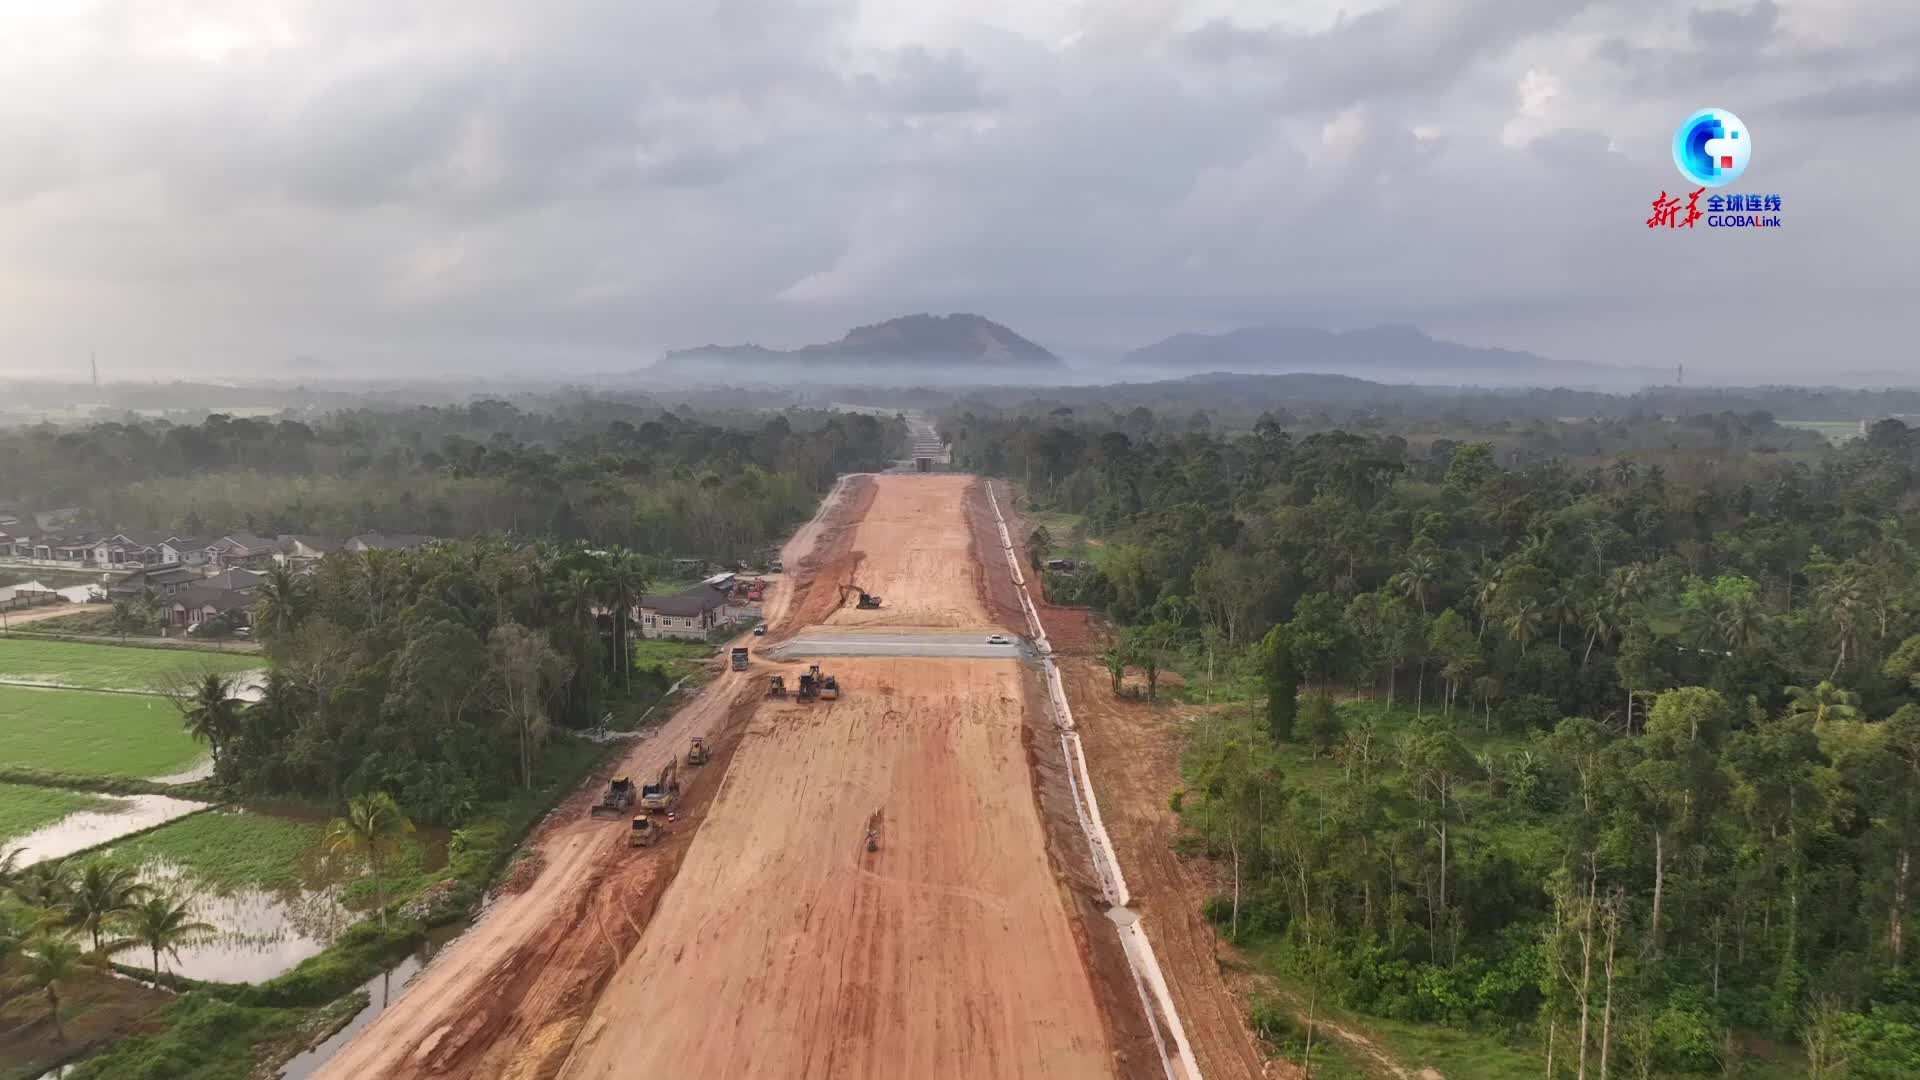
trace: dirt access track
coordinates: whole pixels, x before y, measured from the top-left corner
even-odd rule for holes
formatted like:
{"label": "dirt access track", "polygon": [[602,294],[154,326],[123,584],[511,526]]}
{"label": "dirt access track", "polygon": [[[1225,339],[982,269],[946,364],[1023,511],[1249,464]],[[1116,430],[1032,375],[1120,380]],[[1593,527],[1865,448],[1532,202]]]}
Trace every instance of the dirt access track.
{"label": "dirt access track", "polygon": [[[807,705],[774,700],[756,710],[696,842],[634,950],[601,997],[561,1075],[602,1080],[696,1068],[702,1077],[1094,1077],[1162,1075],[1123,963],[1080,894],[1098,887],[1074,862],[1074,834],[1060,826],[1063,801],[1035,788],[1049,786],[1034,673],[1016,659],[836,658],[822,665],[843,687],[840,700]],[[828,626],[999,628],[984,573],[1000,550],[976,551],[967,509],[971,477],[891,474],[871,480],[871,504],[851,533],[818,555],[804,610]],[[839,605],[837,586],[850,580],[884,597],[878,611]],[[878,831],[878,851],[865,848],[868,828]]]}
{"label": "dirt access track", "polygon": [[[836,658],[825,665],[844,687],[840,700],[807,705],[763,697],[766,675],[783,671],[791,688],[801,665],[768,663],[758,651],[808,626],[1021,629],[1000,549],[980,543],[977,482],[964,476],[851,477],[782,554],[792,574],[769,595],[769,636],[743,639],[757,655],[748,673],[725,671],[618,766],[636,777],[650,775],[698,733],[715,743],[715,761],[690,774],[684,813],[660,848],[628,850],[622,826],[586,817],[597,784],[577,793],[542,826],[512,889],[319,1075],[337,1080],[395,1077],[622,1077],[694,1071],[704,1077],[1160,1077],[1163,1069],[1114,928],[1090,899],[1100,892],[1066,785],[1035,669],[1014,659]],[[839,586],[850,581],[884,597],[877,612],[841,603]],[[865,850],[869,827],[879,834],[878,851]]]}

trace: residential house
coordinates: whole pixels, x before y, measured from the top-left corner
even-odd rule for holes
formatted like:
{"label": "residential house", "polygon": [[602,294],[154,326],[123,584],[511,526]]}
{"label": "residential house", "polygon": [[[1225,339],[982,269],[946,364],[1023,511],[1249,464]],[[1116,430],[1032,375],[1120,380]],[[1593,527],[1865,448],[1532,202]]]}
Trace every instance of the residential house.
{"label": "residential house", "polygon": [[142,568],[163,563],[162,544],[175,538],[158,534],[119,533],[98,540],[90,552],[90,561],[99,568],[109,570]]}
{"label": "residential house", "polygon": [[251,592],[219,588],[204,584],[196,584],[181,591],[168,599],[162,609],[169,627],[189,629],[223,614],[236,613],[241,626],[251,626],[254,599]]}
{"label": "residential house", "polygon": [[277,542],[247,532],[238,532],[221,536],[208,547],[209,562],[217,568],[241,567],[252,568],[263,568],[276,562],[281,554],[281,550]]}
{"label": "residential house", "polygon": [[686,640],[705,641],[713,628],[733,622],[737,615],[728,593],[703,584],[680,593],[643,595],[639,604],[642,637],[674,638]]}
{"label": "residential house", "polygon": [[336,539],[310,535],[282,534],[276,539],[283,554],[282,561],[295,565],[313,562],[341,549],[342,543]]}
{"label": "residential house", "polygon": [[163,565],[203,566],[211,560],[213,549],[218,537],[176,537],[163,542],[161,547]]}
{"label": "residential house", "polygon": [[374,550],[408,550],[424,546],[435,542],[437,538],[431,536],[415,534],[391,534],[367,533],[353,536],[345,542],[345,549],[352,552],[361,553]]}
{"label": "residential house", "polygon": [[199,569],[178,565],[168,566],[162,565],[138,570],[110,584],[107,591],[111,600],[138,597],[150,590],[157,596],[163,598],[172,596],[206,579]]}

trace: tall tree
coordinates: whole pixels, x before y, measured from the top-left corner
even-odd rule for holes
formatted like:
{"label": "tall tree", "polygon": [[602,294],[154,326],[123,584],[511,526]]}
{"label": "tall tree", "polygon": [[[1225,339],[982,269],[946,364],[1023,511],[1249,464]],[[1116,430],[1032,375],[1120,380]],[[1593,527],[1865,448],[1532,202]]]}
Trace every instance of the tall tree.
{"label": "tall tree", "polygon": [[66,902],[67,925],[89,935],[93,950],[103,964],[107,961],[101,936],[109,924],[132,912],[152,891],[151,887],[140,882],[134,869],[95,861],[84,866],[74,880]]}
{"label": "tall tree", "polygon": [[353,797],[349,802],[347,815],[332,820],[328,828],[326,840],[329,850],[336,854],[362,853],[366,856],[375,891],[381,926],[387,925],[387,907],[382,863],[390,848],[400,837],[414,832],[414,825],[390,795],[383,791]]}
{"label": "tall tree", "polygon": [[185,902],[171,896],[151,895],[136,907],[125,921],[133,942],[150,949],[154,973],[161,973],[161,957],[163,953],[178,958],[178,947],[193,938],[217,931],[213,925],[193,919],[191,907]]}

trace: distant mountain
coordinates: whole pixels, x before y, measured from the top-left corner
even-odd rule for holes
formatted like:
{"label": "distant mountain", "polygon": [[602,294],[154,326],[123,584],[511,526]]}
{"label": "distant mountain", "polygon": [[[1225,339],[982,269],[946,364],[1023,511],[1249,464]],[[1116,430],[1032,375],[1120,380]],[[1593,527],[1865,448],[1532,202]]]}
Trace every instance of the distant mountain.
{"label": "distant mountain", "polygon": [[750,344],[733,346],[710,345],[667,353],[652,370],[668,375],[731,380],[828,372],[875,375],[892,372],[916,381],[955,381],[982,382],[1030,379],[1033,375],[1059,373],[1067,368],[1062,358],[1004,326],[976,314],[915,314],[852,329],[840,341],[783,351]]}
{"label": "distant mountain", "polygon": [[1126,354],[1121,363],[1128,368],[1172,374],[1191,372],[1274,373],[1307,372],[1384,377],[1415,382],[1586,380],[1611,381],[1648,374],[1642,370],[1551,360],[1529,352],[1471,346],[1434,339],[1413,326],[1392,324],[1346,332],[1284,326],[1249,327],[1218,334],[1180,334]]}

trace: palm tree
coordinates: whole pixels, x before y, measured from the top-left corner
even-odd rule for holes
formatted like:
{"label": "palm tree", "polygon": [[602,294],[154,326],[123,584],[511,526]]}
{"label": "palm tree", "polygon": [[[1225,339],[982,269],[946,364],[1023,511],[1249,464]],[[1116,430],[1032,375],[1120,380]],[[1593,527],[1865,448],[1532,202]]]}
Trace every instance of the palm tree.
{"label": "palm tree", "polygon": [[25,952],[25,971],[15,982],[30,991],[41,990],[46,994],[57,1039],[64,1042],[64,1031],[60,1015],[60,988],[79,973],[81,956],[79,948],[64,935],[44,934],[35,938]]}
{"label": "palm tree", "polygon": [[1520,646],[1522,657],[1526,654],[1531,642],[1537,639],[1540,633],[1543,617],[1542,609],[1536,601],[1529,599],[1520,604],[1505,620],[1509,638]]}
{"label": "palm tree", "polygon": [[29,907],[45,910],[59,910],[65,908],[73,886],[72,868],[63,861],[51,860],[33,865],[18,873],[7,887],[19,901]]}
{"label": "palm tree", "polygon": [[297,629],[308,613],[310,606],[309,583],[282,563],[271,568],[260,582],[255,594],[255,619],[261,635],[269,640],[281,637]]}
{"label": "palm tree", "polygon": [[176,704],[181,710],[188,733],[197,741],[207,742],[217,761],[224,743],[236,730],[241,713],[242,703],[232,696],[232,682],[225,676],[208,671],[189,685],[183,695],[176,698]]}
{"label": "palm tree", "polygon": [[1765,614],[1751,596],[1739,595],[1727,601],[1716,614],[1714,621],[1729,651],[1747,650],[1757,642],[1766,622]]}
{"label": "palm tree", "polygon": [[1786,713],[1788,719],[1818,725],[1831,720],[1858,720],[1861,716],[1860,695],[1840,688],[1830,681],[1823,681],[1810,690],[1799,686],[1784,687],[1788,702]]}
{"label": "palm tree", "polygon": [[1490,559],[1484,561],[1473,573],[1469,595],[1479,617],[1477,640],[1483,638],[1492,614],[1498,602],[1504,568]]}
{"label": "palm tree", "polygon": [[412,832],[415,828],[390,794],[380,792],[353,797],[350,801],[347,815],[331,822],[327,834],[328,849],[335,853],[366,852],[382,926],[386,926],[386,908],[383,878],[381,872],[381,857],[394,838]]}
{"label": "palm tree", "polygon": [[132,912],[126,923],[134,941],[151,949],[154,973],[160,973],[161,956],[163,952],[178,959],[177,948],[189,938],[199,935],[213,933],[217,928],[205,922],[194,921],[188,903],[169,896],[151,895]]}
{"label": "palm tree", "polygon": [[1408,598],[1416,600],[1424,618],[1428,613],[1427,597],[1439,574],[1439,562],[1432,554],[1418,550],[1409,556],[1405,568],[1393,577],[1390,584]]}
{"label": "palm tree", "polygon": [[135,910],[152,891],[151,887],[139,882],[134,870],[95,861],[86,866],[75,881],[66,903],[67,925],[90,934],[94,951],[105,961],[101,937],[104,928],[110,921]]}
{"label": "palm tree", "polygon": [[613,652],[622,675],[624,689],[630,693],[633,656],[629,641],[633,608],[638,603],[646,585],[646,574],[639,557],[623,552],[612,555],[600,569],[599,584],[601,598],[609,609],[613,630]]}
{"label": "palm tree", "polygon": [[1846,574],[1832,581],[1821,589],[1817,599],[1825,607],[1827,618],[1834,624],[1839,640],[1838,656],[1828,680],[1837,678],[1847,658],[1859,619],[1867,606],[1866,591],[1860,578],[1853,574]]}

